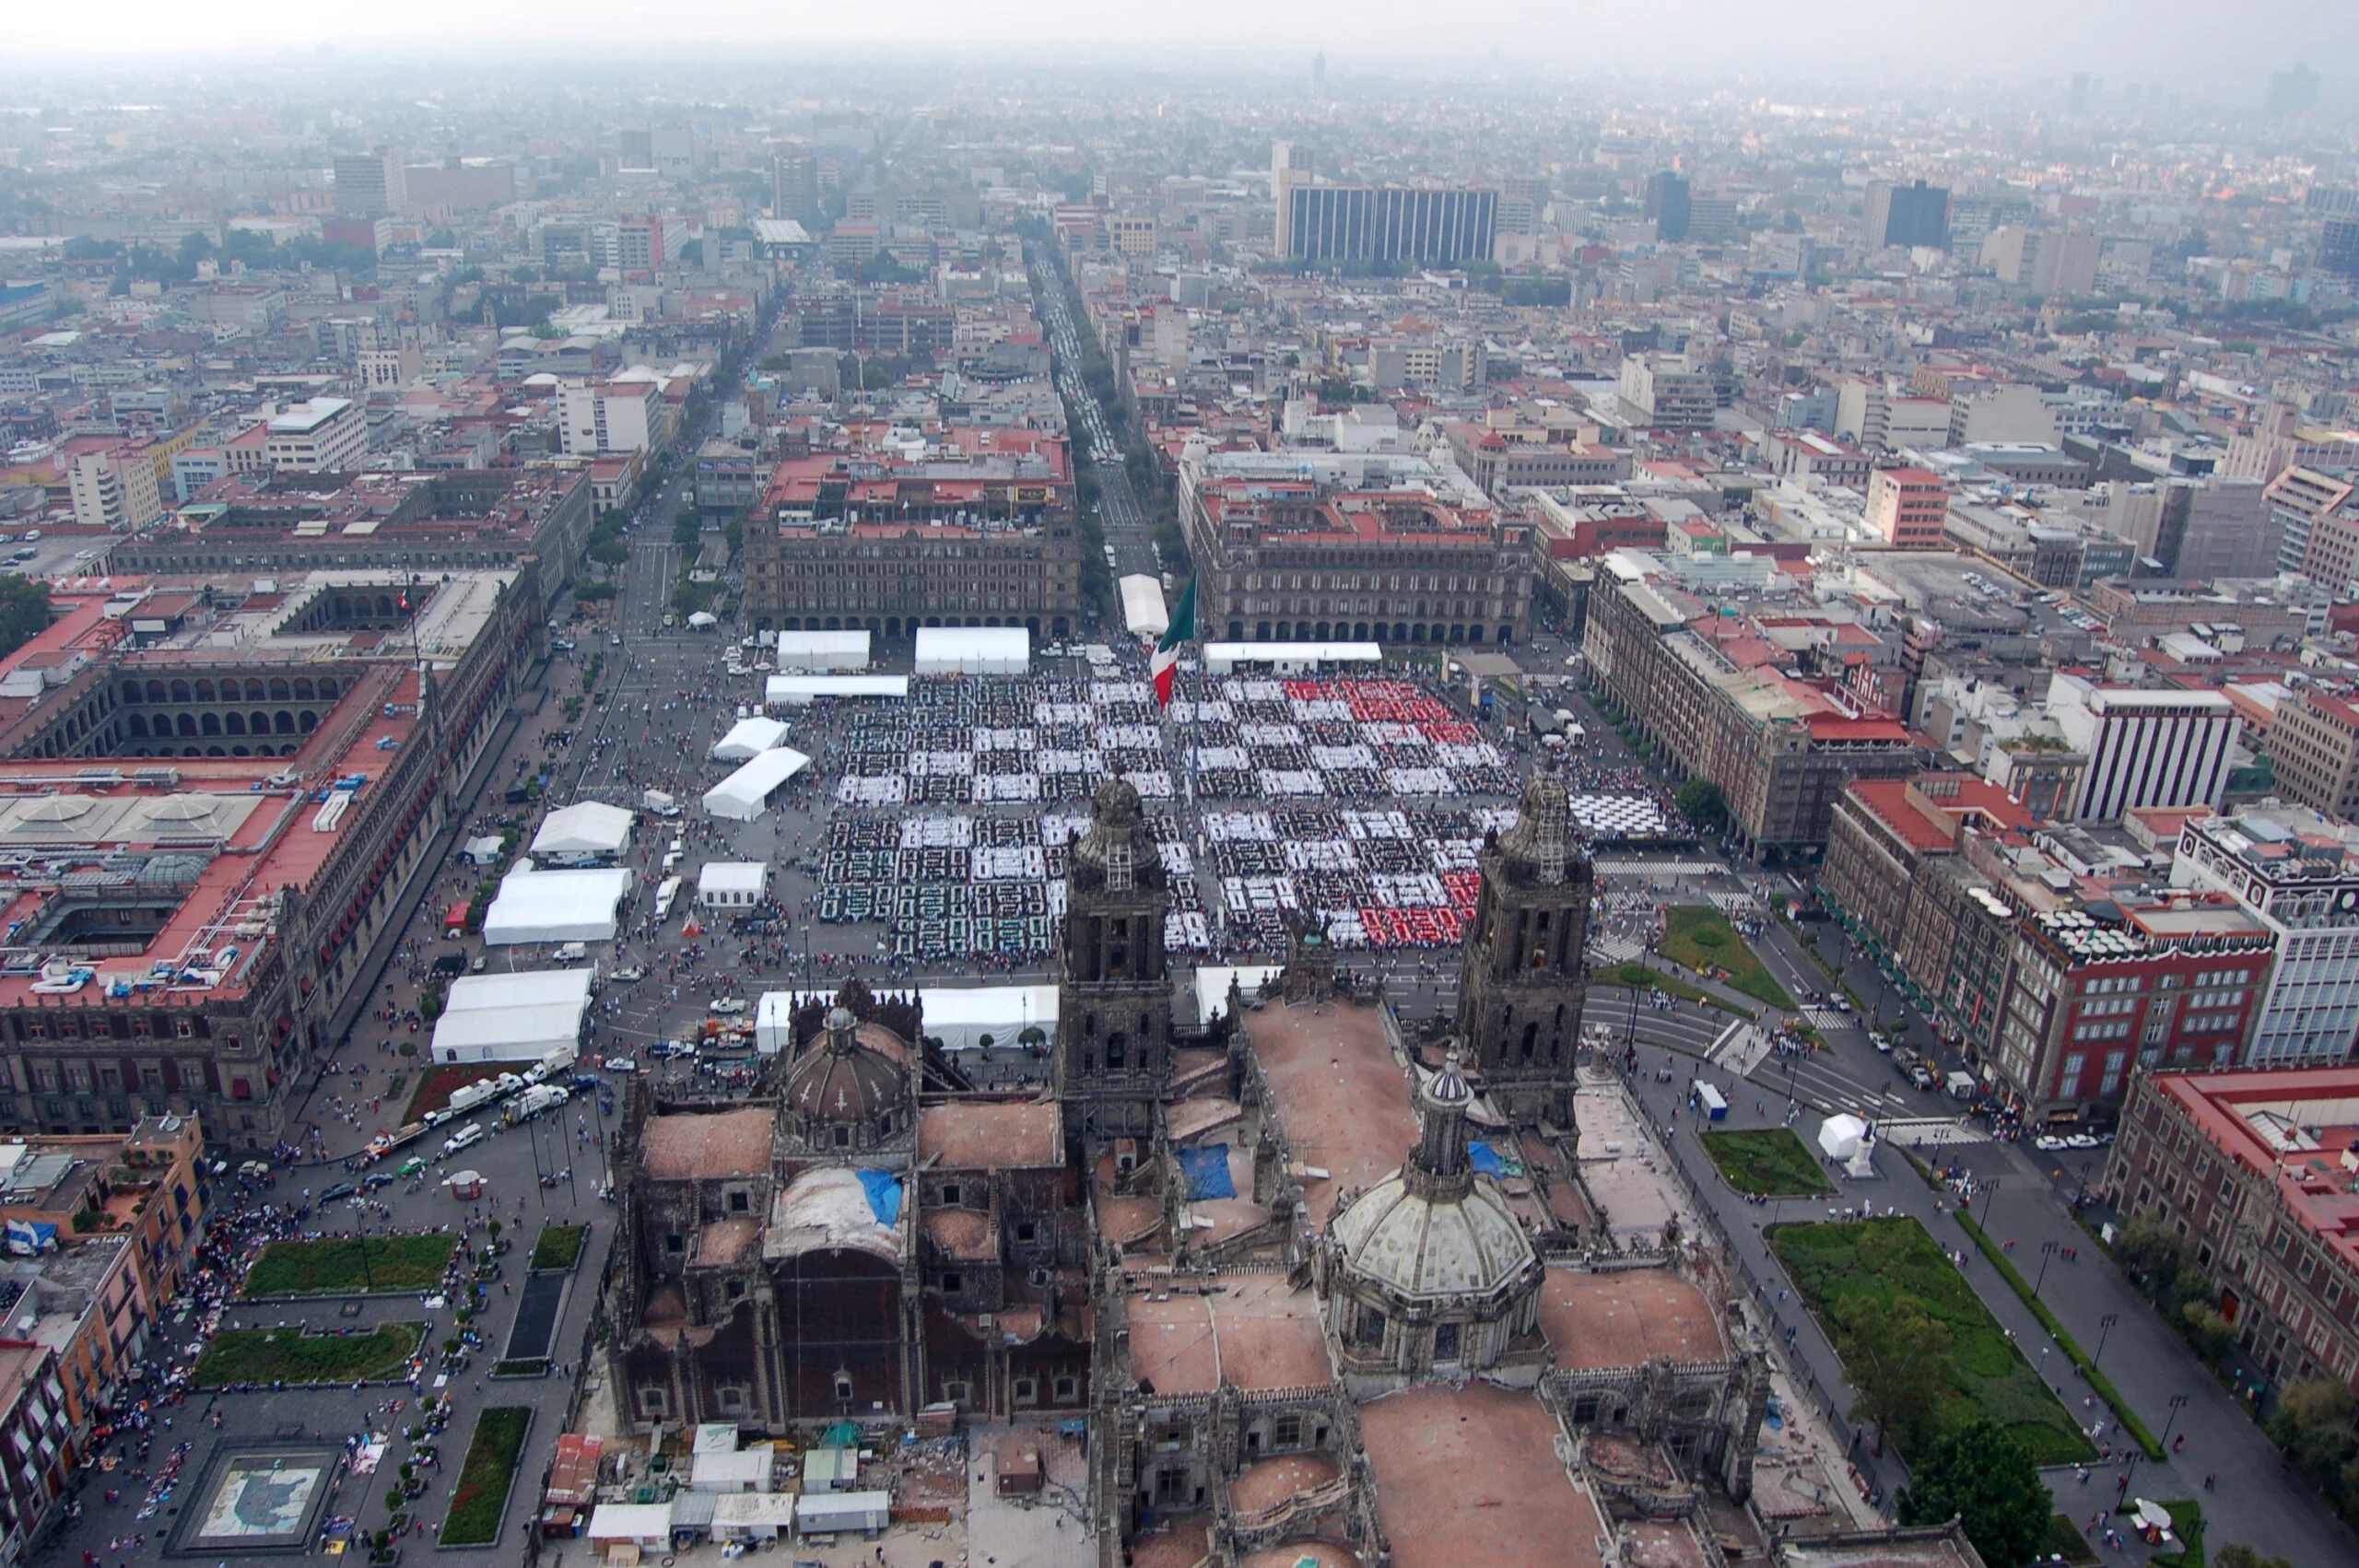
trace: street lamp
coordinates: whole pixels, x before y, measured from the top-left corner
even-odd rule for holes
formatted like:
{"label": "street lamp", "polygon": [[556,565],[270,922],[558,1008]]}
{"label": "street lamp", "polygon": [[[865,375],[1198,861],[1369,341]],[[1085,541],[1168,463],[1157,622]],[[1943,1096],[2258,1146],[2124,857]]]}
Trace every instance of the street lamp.
{"label": "street lamp", "polygon": [[2109,1331],[2118,1321],[2118,1314],[2107,1313],[2100,1317],[2100,1337],[2096,1350],[2092,1358],[2092,1365],[2093,1369],[2101,1363],[2102,1353]]}
{"label": "street lamp", "polygon": [[2190,1396],[2181,1393],[2173,1395],[2167,1402],[2170,1413],[2158,1443],[2167,1454],[2171,1431],[2177,1415],[2189,1402]]}
{"label": "street lamp", "polygon": [[2033,1286],[2033,1294],[2036,1297],[2043,1283],[2046,1269],[2060,1246],[2060,1242],[2051,1239],[2041,1243],[2042,1261]]}
{"label": "street lamp", "polygon": [[1986,1195],[1984,1199],[1985,1205],[1981,1223],[1986,1233],[1991,1231],[1996,1193],[2001,1185],[2001,1178],[1991,1177],[1979,1184]]}

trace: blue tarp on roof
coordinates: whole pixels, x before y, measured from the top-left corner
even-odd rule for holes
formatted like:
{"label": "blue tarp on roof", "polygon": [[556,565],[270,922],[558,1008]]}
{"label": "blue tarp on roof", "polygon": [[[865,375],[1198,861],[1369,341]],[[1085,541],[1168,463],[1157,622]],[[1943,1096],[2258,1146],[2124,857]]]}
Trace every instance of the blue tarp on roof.
{"label": "blue tarp on roof", "polygon": [[1496,1178],[1520,1176],[1526,1173],[1520,1157],[1513,1153],[1503,1154],[1484,1141],[1473,1140],[1468,1144],[1471,1164],[1475,1171]]}
{"label": "blue tarp on roof", "polygon": [[863,1170],[856,1173],[864,1188],[873,1211],[880,1223],[889,1226],[897,1224],[902,1199],[900,1179],[888,1172]]}
{"label": "blue tarp on roof", "polygon": [[1227,1144],[1220,1143],[1180,1153],[1179,1158],[1187,1182],[1187,1196],[1191,1201],[1215,1199],[1234,1199],[1237,1195],[1227,1163]]}

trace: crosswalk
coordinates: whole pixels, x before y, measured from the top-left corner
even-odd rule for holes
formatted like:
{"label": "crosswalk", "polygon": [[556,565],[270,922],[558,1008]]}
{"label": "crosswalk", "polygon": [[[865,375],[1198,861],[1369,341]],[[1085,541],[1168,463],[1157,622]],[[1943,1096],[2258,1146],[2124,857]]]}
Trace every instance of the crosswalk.
{"label": "crosswalk", "polygon": [[1817,1006],[1804,1006],[1801,1010],[1805,1020],[1821,1032],[1860,1027],[1859,1023],[1853,1016],[1836,1009]]}
{"label": "crosswalk", "polygon": [[1620,937],[1608,937],[1591,941],[1587,949],[1589,962],[1592,967],[1605,967],[1628,963],[1638,959],[1644,952],[1641,944],[1635,940]]}
{"label": "crosswalk", "polygon": [[1726,869],[1716,862],[1697,860],[1629,860],[1598,861],[1595,868],[1601,874],[1648,877],[1706,875]]}
{"label": "crosswalk", "polygon": [[1757,904],[1751,895],[1743,893],[1715,891],[1708,895],[1711,903],[1724,914],[1732,917],[1752,917],[1757,913]]}
{"label": "crosswalk", "polygon": [[1989,1134],[1958,1118],[1920,1117],[1886,1119],[1880,1124],[1879,1130],[1884,1141],[1903,1147],[1924,1146],[1948,1146],[1989,1141]]}

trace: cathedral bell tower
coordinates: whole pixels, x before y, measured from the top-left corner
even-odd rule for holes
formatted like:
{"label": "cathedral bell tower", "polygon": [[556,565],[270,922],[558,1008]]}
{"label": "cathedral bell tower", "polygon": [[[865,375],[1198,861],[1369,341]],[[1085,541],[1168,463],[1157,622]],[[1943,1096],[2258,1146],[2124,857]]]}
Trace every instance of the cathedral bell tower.
{"label": "cathedral bell tower", "polygon": [[1156,1107],[1169,1077],[1171,1003],[1164,942],[1168,882],[1134,786],[1110,778],[1093,795],[1090,826],[1071,850],[1060,976],[1056,1083],[1070,1137],[1094,1142],[1107,1138],[1152,1136]]}
{"label": "cathedral bell tower", "polygon": [[1585,954],[1595,869],[1572,837],[1567,792],[1552,756],[1543,756],[1523,792],[1517,824],[1479,853],[1479,902],[1462,947],[1455,1031],[1494,1107],[1520,1123],[1547,1122],[1571,1131],[1580,1018],[1586,989]]}

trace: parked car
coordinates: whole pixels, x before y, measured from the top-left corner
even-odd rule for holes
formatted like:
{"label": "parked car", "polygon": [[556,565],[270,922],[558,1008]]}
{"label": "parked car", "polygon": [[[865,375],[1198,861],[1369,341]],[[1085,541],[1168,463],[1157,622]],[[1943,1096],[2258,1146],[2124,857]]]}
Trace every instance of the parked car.
{"label": "parked car", "polygon": [[324,1204],[357,1196],[358,1189],[353,1184],[339,1182],[323,1190],[320,1196],[319,1202]]}
{"label": "parked car", "polygon": [[487,1134],[481,1123],[471,1123],[453,1134],[442,1146],[442,1154],[447,1155],[454,1154],[481,1141]]}
{"label": "parked car", "polygon": [[612,1057],[604,1059],[601,1065],[605,1071],[626,1073],[638,1071],[637,1063],[628,1057]]}
{"label": "parked car", "polygon": [[613,971],[611,977],[614,981],[626,984],[635,983],[645,978],[645,970],[641,966],[632,965]]}
{"label": "parked car", "polygon": [[360,1191],[364,1194],[375,1191],[393,1183],[395,1178],[392,1174],[378,1172],[366,1176],[358,1185]]}
{"label": "parked car", "polygon": [[715,999],[710,1005],[710,1010],[714,1015],[730,1016],[744,1012],[748,1005],[744,1000],[734,998]]}
{"label": "parked car", "polygon": [[1937,1087],[1938,1081],[1933,1073],[1920,1062],[1908,1068],[1908,1080],[1919,1091],[1930,1091]]}

